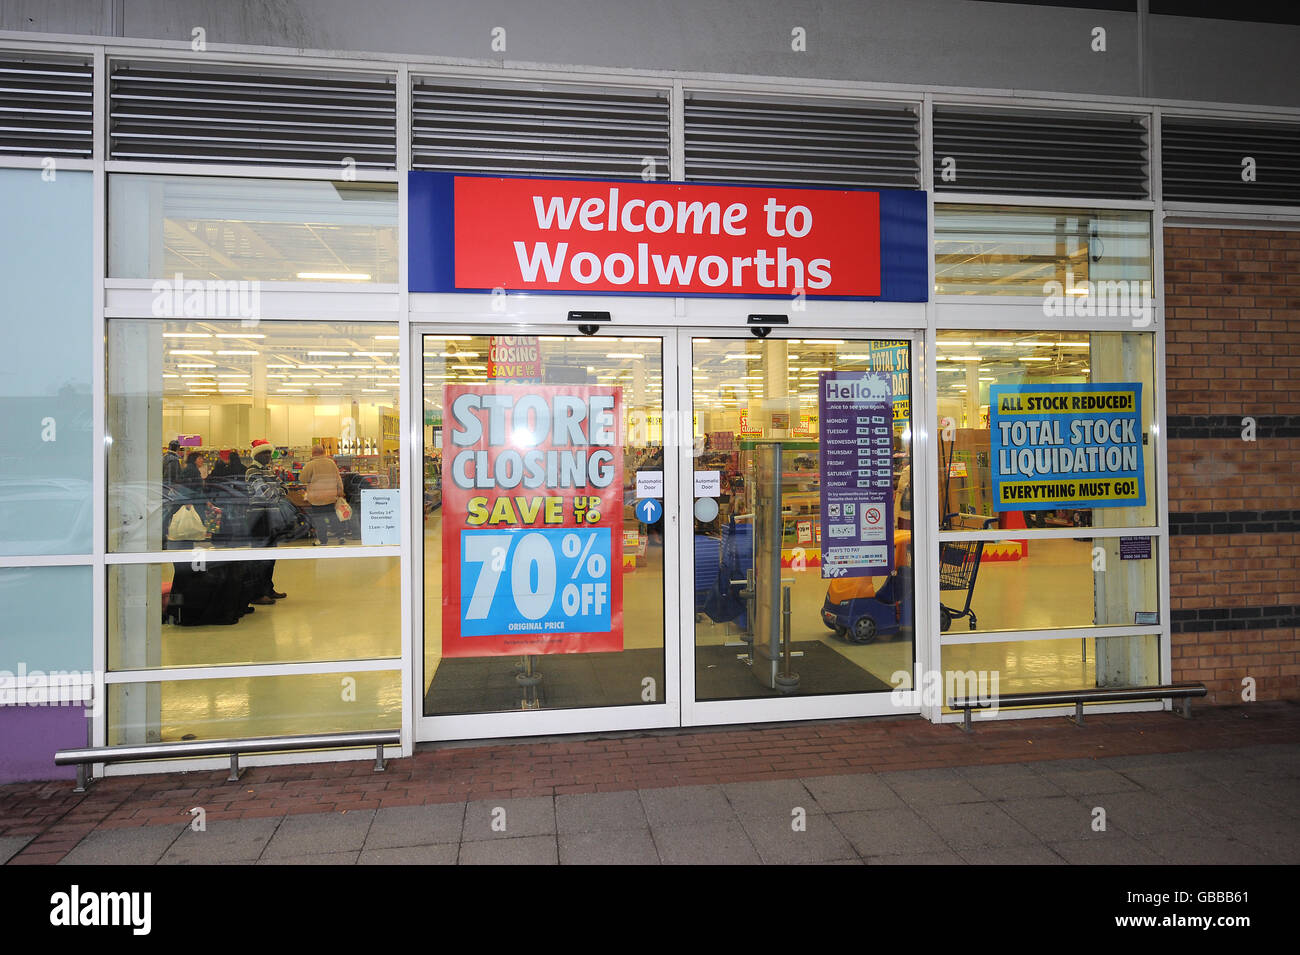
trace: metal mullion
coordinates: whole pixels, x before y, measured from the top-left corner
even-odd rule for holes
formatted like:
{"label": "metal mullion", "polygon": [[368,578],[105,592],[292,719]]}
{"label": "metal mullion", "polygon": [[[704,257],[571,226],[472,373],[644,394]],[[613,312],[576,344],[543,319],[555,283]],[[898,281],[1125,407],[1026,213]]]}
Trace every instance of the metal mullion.
{"label": "metal mullion", "polygon": [[[399,571],[401,686],[401,755],[413,755],[418,714],[423,698],[423,644],[416,645],[414,597],[419,592],[423,609],[422,552],[416,557],[415,537],[423,541],[423,371],[419,376],[419,387],[415,386],[416,355],[413,346],[409,300],[409,189],[412,148],[412,79],[405,64],[398,67],[396,78],[396,161],[398,173],[398,340],[399,384],[397,405],[399,412],[399,472],[407,491],[399,496],[399,526],[409,530],[400,537]],[[415,577],[417,558],[421,575]],[[414,505],[417,498],[422,503],[418,510]]]}
{"label": "metal mullion", "polygon": [[948,646],[1017,643],[1033,641],[1088,639],[1141,636],[1153,636],[1160,638],[1160,626],[1152,625],[1134,625],[1067,627],[1050,629],[993,631],[970,633],[959,635],[953,633],[941,634],[941,645]]}
{"label": "metal mullion", "polygon": [[105,674],[104,682],[108,685],[194,681],[360,672],[386,672],[400,669],[401,657],[378,657],[365,659],[308,661],[180,667],[164,667],[157,669],[114,670]]}
{"label": "metal mullion", "polygon": [[[92,103],[92,155],[94,159],[92,213],[92,369],[91,377],[92,393],[92,559],[91,588],[92,603],[91,654],[95,681],[90,733],[91,745],[107,745],[107,705],[104,675],[108,667],[107,570],[106,562],[108,509],[107,504],[107,333],[105,311],[107,294],[104,283],[107,272],[107,195],[108,183],[104,160],[107,153],[107,56],[102,46],[93,50]],[[91,767],[91,772],[103,771],[100,765]]]}
{"label": "metal mullion", "polygon": [[[149,174],[243,178],[303,179],[341,181],[342,169],[316,166],[285,166],[265,167],[252,164],[245,165],[196,162],[121,160],[107,160],[104,167],[108,173],[145,173]],[[397,169],[377,169],[357,168],[356,180],[362,182],[398,182]]]}
{"label": "metal mullion", "polygon": [[382,559],[402,556],[401,547],[394,545],[363,547],[310,547],[288,548],[267,547],[261,548],[193,548],[159,551],[137,552],[113,552],[105,555],[105,561],[108,566],[174,563],[192,563],[199,559],[206,563],[302,560],[357,559],[367,558]]}
{"label": "metal mullion", "polygon": [[1141,537],[1162,538],[1167,535],[1162,527],[1109,527],[1009,528],[962,531],[940,531],[938,539],[942,542],[1019,540],[1077,538],[1083,537],[1096,538]]}
{"label": "metal mullion", "polygon": [[33,554],[25,555],[0,555],[0,569],[20,569],[34,567],[87,566],[94,566],[94,554]]}
{"label": "metal mullion", "polygon": [[1123,199],[1094,197],[1010,194],[1002,193],[970,193],[955,191],[941,193],[937,200],[944,204],[1063,207],[1072,211],[1091,211],[1097,209],[1126,209],[1148,211],[1154,209],[1155,202],[1150,199]]}

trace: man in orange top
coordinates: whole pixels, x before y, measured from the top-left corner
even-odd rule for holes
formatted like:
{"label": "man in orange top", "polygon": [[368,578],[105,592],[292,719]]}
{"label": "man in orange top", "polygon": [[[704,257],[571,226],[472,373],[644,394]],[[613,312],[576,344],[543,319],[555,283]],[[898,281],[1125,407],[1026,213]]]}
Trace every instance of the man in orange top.
{"label": "man in orange top", "polygon": [[335,513],[335,502],[343,496],[344,490],[340,472],[336,464],[320,444],[312,447],[312,458],[301,470],[299,478],[305,489],[305,496],[314,516],[313,522],[322,545],[329,543],[329,526],[334,525],[336,537],[341,543],[344,537],[344,530]]}

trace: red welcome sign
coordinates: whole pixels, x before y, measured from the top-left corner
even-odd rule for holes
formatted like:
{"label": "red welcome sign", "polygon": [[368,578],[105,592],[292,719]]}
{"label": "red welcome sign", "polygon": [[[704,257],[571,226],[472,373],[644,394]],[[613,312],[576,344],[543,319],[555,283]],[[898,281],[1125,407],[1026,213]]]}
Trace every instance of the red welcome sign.
{"label": "red welcome sign", "polygon": [[680,184],[474,177],[453,177],[454,283],[457,288],[698,295],[705,294],[873,297],[881,295],[880,194],[874,192]]}

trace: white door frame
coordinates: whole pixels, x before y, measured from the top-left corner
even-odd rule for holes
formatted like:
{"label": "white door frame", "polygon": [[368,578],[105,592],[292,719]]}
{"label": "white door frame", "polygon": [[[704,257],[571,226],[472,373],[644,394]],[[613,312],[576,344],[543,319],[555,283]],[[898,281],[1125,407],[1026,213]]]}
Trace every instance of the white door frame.
{"label": "white door frame", "polygon": [[[682,576],[677,561],[680,527],[676,510],[667,507],[664,522],[664,686],[657,688],[660,702],[637,705],[478,713],[429,717],[424,715],[424,561],[422,508],[412,508],[411,549],[413,589],[412,624],[413,637],[409,687],[417,742],[454,739],[483,739],[671,727],[680,726],[679,645],[675,631],[681,589],[673,584]],[[429,334],[544,334],[583,337],[572,324],[508,324],[489,312],[476,324],[429,324],[412,321],[409,344],[411,351],[411,422],[420,422],[420,428],[411,430],[418,444],[412,459],[423,461],[423,424],[424,390],[422,335]],[[606,337],[625,336],[661,338],[665,461],[671,460],[670,425],[678,420],[678,388],[669,385],[677,380],[675,331],[664,327],[620,325],[602,329],[596,334]],[[665,466],[665,502],[678,497],[678,470]],[[414,475],[410,486],[422,489],[422,473]]]}
{"label": "white door frame", "polygon": [[[695,701],[695,629],[690,575],[681,580],[679,631],[680,637],[682,726],[694,726],[910,714],[921,712],[912,699],[894,701],[895,694],[882,692],[853,694],[814,695],[701,702]],[[915,422],[928,420],[928,401],[917,401],[921,394],[917,355],[925,332],[914,330],[801,325],[796,327],[775,327],[767,340],[822,338],[869,341],[876,340],[909,341],[912,351],[909,371],[911,380],[913,436],[912,447],[914,577],[913,686],[919,686],[919,675],[928,665],[934,651],[922,636],[930,633],[931,609],[923,595],[931,546],[928,514],[922,509],[925,498],[921,493],[927,474],[923,446],[917,446]],[[678,336],[682,421],[689,422],[693,413],[692,346],[693,338],[728,339],[743,343],[752,339],[744,328],[726,327],[681,329]],[[679,456],[679,484],[686,492],[677,498],[679,527],[693,527],[693,471],[691,454],[685,448]],[[688,534],[680,534],[678,565],[688,569],[693,561],[693,544]]]}
{"label": "white door frame", "polygon": [[[885,692],[696,703],[694,697],[693,541],[683,528],[693,528],[692,407],[691,347],[695,337],[749,339],[743,327],[706,325],[681,315],[669,323],[661,312],[644,325],[610,325],[597,335],[660,338],[663,342],[663,396],[665,464],[664,631],[665,683],[660,704],[480,713],[429,717],[424,715],[423,511],[412,504],[409,548],[412,580],[412,656],[407,672],[416,741],[485,739],[758,722],[769,722],[920,713],[911,698],[899,702]],[[925,598],[926,556],[932,551],[930,520],[923,504],[928,481],[926,431],[915,424],[928,420],[930,401],[923,391],[919,355],[925,332],[910,328],[846,327],[834,318],[824,325],[800,325],[774,329],[772,338],[838,338],[867,340],[905,340],[911,343],[913,524],[915,564],[913,686],[920,685],[920,674],[937,659],[937,628],[929,626],[933,608]],[[477,322],[467,312],[412,314],[410,330],[411,379],[409,417],[416,443],[412,461],[423,462],[423,334],[578,334],[573,326],[553,318],[567,303],[555,302],[545,315],[516,313],[504,321],[499,314],[479,313]],[[422,487],[422,474],[412,474],[411,487]],[[744,314],[745,304],[736,304],[734,312]]]}

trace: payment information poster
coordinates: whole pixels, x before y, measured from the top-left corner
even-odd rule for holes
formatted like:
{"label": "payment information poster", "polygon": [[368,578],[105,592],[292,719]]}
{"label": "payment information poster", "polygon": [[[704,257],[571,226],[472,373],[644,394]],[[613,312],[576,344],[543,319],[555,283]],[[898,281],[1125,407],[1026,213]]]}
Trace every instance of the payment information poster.
{"label": "payment information poster", "polygon": [[613,387],[488,384],[445,386],[443,476],[443,655],[449,657],[618,651],[622,649],[622,490],[621,390]]}
{"label": "payment information poster", "polygon": [[825,372],[820,375],[819,404],[821,430],[820,461],[822,548],[822,577],[885,576],[892,571],[893,484],[892,427],[894,417],[891,381],[889,372]]}

